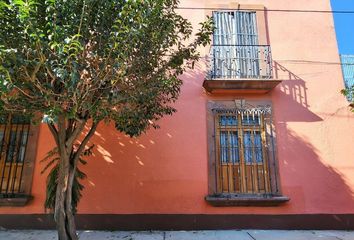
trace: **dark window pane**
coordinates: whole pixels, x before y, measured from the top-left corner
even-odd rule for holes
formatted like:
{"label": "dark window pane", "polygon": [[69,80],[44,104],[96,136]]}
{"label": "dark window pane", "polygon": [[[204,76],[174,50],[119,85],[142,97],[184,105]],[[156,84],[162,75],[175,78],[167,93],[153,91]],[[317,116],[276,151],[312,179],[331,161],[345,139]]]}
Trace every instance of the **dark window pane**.
{"label": "dark window pane", "polygon": [[27,142],[28,136],[28,132],[26,131],[24,131],[22,135],[21,143],[20,143],[21,145],[20,146],[19,153],[17,161],[20,162],[24,162],[25,153]]}
{"label": "dark window pane", "polygon": [[255,116],[249,115],[243,115],[242,124],[243,125],[253,125],[257,126],[260,125],[260,120],[259,116],[253,115]]}
{"label": "dark window pane", "polygon": [[13,115],[11,118],[11,123],[14,124],[29,124],[30,122],[29,118],[27,117],[17,115]]}
{"label": "dark window pane", "polygon": [[263,162],[262,144],[261,134],[260,132],[255,132],[254,138],[255,152],[256,162],[259,163]]}
{"label": "dark window pane", "polygon": [[249,131],[244,131],[243,135],[244,147],[244,158],[246,163],[251,163],[252,161],[252,147],[251,132]]}
{"label": "dark window pane", "polygon": [[227,131],[221,131],[220,134],[220,154],[221,162],[224,163],[228,162],[228,136]]}
{"label": "dark window pane", "polygon": [[235,116],[224,115],[219,117],[219,125],[222,126],[237,126],[237,120],[236,116]]}
{"label": "dark window pane", "polygon": [[7,154],[6,158],[6,162],[12,162],[13,160],[14,154],[15,156],[16,144],[16,133],[15,131],[11,131],[10,134],[10,138],[8,144]]}
{"label": "dark window pane", "polygon": [[1,150],[3,143],[4,136],[4,132],[0,130],[0,150]]}
{"label": "dark window pane", "polygon": [[234,132],[230,132],[230,137],[231,153],[231,162],[234,163],[238,163],[239,161],[239,155],[238,140],[238,136],[237,131],[232,131]]}
{"label": "dark window pane", "polygon": [[0,116],[0,124],[6,124],[7,122],[7,117],[3,116]]}

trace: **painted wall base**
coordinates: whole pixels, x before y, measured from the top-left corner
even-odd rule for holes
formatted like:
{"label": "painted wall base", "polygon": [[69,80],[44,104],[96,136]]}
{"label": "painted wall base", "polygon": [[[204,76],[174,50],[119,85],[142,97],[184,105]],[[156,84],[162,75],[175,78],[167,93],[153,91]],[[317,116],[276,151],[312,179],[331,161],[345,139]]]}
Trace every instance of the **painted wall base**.
{"label": "painted wall base", "polygon": [[[205,230],[228,229],[273,229],[296,230],[354,230],[354,214],[312,214],[290,215],[200,215],[178,214],[131,214],[126,215],[116,214],[79,214],[76,219],[78,225],[78,229],[87,230]],[[12,214],[6,215],[0,215],[0,227],[8,229],[54,229],[55,225],[53,220],[53,216],[48,214],[34,214],[18,215]]]}

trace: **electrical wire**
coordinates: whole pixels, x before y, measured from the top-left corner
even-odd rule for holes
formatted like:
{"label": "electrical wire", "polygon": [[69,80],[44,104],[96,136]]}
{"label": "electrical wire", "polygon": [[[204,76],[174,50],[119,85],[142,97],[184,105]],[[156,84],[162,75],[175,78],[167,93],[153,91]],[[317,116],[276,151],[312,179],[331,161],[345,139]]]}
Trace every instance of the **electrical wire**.
{"label": "electrical wire", "polygon": [[340,10],[315,10],[295,9],[269,9],[263,8],[265,9],[245,8],[226,8],[206,7],[185,7],[181,6],[183,7],[178,7],[175,9],[188,10],[203,10],[222,11],[236,11],[240,10],[249,11],[255,11],[274,12],[284,12],[303,13],[323,13],[342,14],[354,14],[354,10],[346,10],[348,11]]}

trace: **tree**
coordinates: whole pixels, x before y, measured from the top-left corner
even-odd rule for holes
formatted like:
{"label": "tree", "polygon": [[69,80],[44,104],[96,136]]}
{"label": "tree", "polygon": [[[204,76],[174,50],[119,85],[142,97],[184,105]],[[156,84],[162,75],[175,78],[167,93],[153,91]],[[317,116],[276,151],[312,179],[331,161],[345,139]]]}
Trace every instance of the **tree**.
{"label": "tree", "polygon": [[77,239],[74,217],[76,206],[73,200],[73,185],[77,176],[77,169],[80,158],[87,150],[87,144],[101,122],[114,122],[116,129],[131,136],[138,136],[151,127],[158,128],[156,121],[176,111],[170,104],[177,100],[182,82],[178,77],[198,59],[197,46],[209,44],[213,27],[209,18],[202,25],[194,37],[191,24],[176,12],[178,0],[0,0],[0,94],[0,115],[21,114],[31,118],[33,122],[39,122],[43,115],[56,143],[56,148],[51,156],[57,155],[57,178],[53,208],[58,234],[60,240]]}
{"label": "tree", "polygon": [[354,85],[352,86],[342,90],[341,91],[342,94],[347,97],[348,101],[350,102],[349,107],[350,107],[352,112],[354,112]]}

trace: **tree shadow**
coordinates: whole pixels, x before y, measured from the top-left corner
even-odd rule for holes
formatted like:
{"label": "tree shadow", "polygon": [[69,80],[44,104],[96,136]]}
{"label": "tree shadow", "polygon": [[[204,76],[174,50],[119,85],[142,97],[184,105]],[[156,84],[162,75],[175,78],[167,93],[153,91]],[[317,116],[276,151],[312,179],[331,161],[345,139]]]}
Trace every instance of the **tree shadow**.
{"label": "tree shadow", "polygon": [[[282,213],[294,214],[305,213],[346,213],[350,208],[354,209],[353,193],[346,181],[345,176],[331,166],[322,162],[321,153],[306,137],[291,129],[287,124],[293,122],[312,122],[323,121],[320,117],[310,111],[307,98],[305,81],[289,70],[275,62],[275,77],[285,81],[270,94],[256,96],[225,95],[215,96],[207,94],[202,86],[207,71],[205,58],[195,66],[194,70],[186,73],[180,77],[184,80],[181,96],[175,105],[177,112],[172,116],[166,116],[159,123],[161,129],[149,131],[138,138],[132,138],[116,131],[113,124],[101,125],[91,142],[95,144],[94,156],[89,161],[84,170],[88,176],[83,200],[79,207],[82,213],[187,213],[193,211],[220,213],[226,211],[231,214],[242,213],[246,214],[259,212],[267,214]],[[277,138],[277,153],[279,166],[280,184],[284,194],[290,197],[291,201],[282,207],[274,208],[226,208],[222,210],[213,208],[205,203],[204,197],[208,192],[207,178],[208,174],[207,159],[208,159],[207,148],[206,101],[212,99],[230,100],[243,97],[248,98],[272,98],[274,108],[276,112],[274,122],[276,126]]]}

